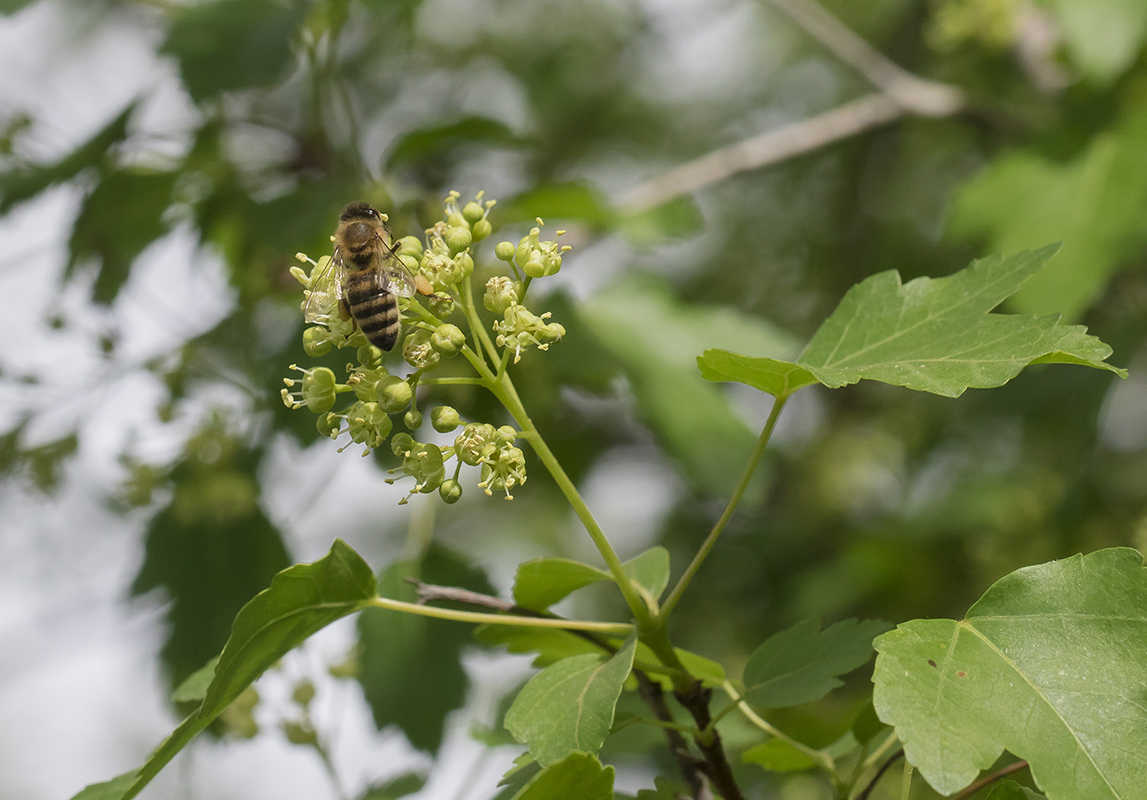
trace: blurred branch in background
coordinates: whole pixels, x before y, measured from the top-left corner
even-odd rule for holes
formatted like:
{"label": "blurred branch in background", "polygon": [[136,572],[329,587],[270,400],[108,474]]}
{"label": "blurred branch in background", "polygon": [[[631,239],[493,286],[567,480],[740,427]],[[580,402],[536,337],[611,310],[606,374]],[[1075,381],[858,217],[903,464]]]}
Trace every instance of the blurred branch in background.
{"label": "blurred branch in background", "polygon": [[741,173],[771,165],[889,123],[909,114],[928,117],[945,117],[958,113],[964,106],[964,94],[956,87],[923,79],[901,68],[812,0],[768,0],[787,14],[836,56],[857,70],[879,90],[821,114],[716,150],[674,169],[662,176],[637,186],[622,195],[617,203],[628,212],[638,212],[715,184]]}

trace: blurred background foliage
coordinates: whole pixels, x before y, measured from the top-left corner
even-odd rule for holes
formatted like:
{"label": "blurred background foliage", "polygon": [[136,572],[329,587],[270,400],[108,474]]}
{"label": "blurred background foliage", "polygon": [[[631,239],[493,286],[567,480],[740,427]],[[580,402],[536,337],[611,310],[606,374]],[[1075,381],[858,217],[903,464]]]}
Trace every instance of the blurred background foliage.
{"label": "blurred background foliage", "polygon": [[[417,233],[436,216],[448,189],[497,197],[495,240],[520,236],[537,215],[575,246],[554,292],[540,301],[569,332],[548,354],[529,354],[516,373],[523,399],[571,474],[627,528],[615,531],[623,558],[661,542],[681,570],[727,497],[767,410],[755,396],[700,381],[693,360],[706,346],[791,358],[849,286],[874,272],[897,268],[904,278],[950,274],[977,256],[1064,241],[1062,254],[1010,304],[1012,312],[1065,314],[1114,346],[1113,362],[1134,372],[1118,386],[1107,373],[1063,367],[1030,369],[1003,390],[970,393],[955,401],[874,385],[802,392],[790,406],[763,475],[676,613],[675,640],[725,663],[733,674],[765,636],[803,616],[958,617],[994,579],[1019,566],[1113,545],[1147,546],[1147,388],[1138,377],[1147,325],[1147,4],[1132,0],[825,0],[824,6],[904,69],[966,91],[967,108],[943,119],[908,117],[640,212],[618,201],[635,186],[716,148],[821,113],[871,90],[862,77],[765,0],[654,3],[635,0],[219,0],[215,2],[3,0],[0,14],[50,15],[64,44],[109,34],[153,52],[151,88],[113,104],[120,92],[97,93],[84,119],[0,95],[0,213],[32,216],[65,191],[59,259],[33,267],[53,276],[34,315],[6,335],[0,362],[2,477],[11,491],[53,495],[76,473],[67,465],[87,448],[114,452],[106,500],[146,530],[131,594],[160,590],[169,601],[161,660],[173,686],[221,648],[234,613],[281,568],[345,535],[391,577],[416,573],[487,589],[486,571],[504,593],[513,562],[541,554],[586,557],[586,545],[538,463],[512,505],[470,490],[459,505],[437,510],[433,548],[390,508],[399,495],[366,496],[338,519],[309,516],[304,526],[273,510],[274,454],[288,451],[316,499],[334,472],[309,415],[282,407],[280,380],[301,356],[299,290],[287,273],[296,252],[324,255],[341,205],[364,198],[387,211],[398,234]],[[361,678],[377,724],[398,723],[418,748],[437,750],[445,717],[466,693],[456,629],[418,620],[418,630],[385,630],[396,621],[364,616]],[[784,720],[815,745],[835,738],[857,712],[863,681],[810,713],[791,711]],[[144,301],[160,330],[151,348],[123,348],[132,331],[123,296],[148,280],[157,299]],[[111,442],[98,386],[111,380],[145,398]],[[474,419],[497,416],[490,399],[453,386],[423,403],[447,402]],[[644,758],[664,741],[633,729],[618,739],[616,759]],[[179,291],[198,270],[217,277],[209,312]],[[388,688],[430,674],[441,692],[394,697]],[[620,612],[616,599],[590,591],[579,614]],[[16,256],[4,264],[10,301],[30,263]],[[392,636],[407,637],[409,663],[376,646]],[[775,780],[745,766],[747,784]]]}

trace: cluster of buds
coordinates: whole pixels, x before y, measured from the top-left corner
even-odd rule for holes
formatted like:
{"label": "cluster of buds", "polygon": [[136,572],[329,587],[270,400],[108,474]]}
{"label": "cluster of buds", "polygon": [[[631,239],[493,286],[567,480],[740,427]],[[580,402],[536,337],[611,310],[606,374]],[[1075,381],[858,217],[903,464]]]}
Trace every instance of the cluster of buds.
{"label": "cluster of buds", "polygon": [[[291,273],[304,288],[303,309],[311,325],[302,334],[306,354],[318,358],[345,347],[357,347],[355,363],[348,364],[344,383],[327,366],[298,370],[303,377],[286,379],[282,399],[292,409],[306,408],[317,415],[316,427],[322,435],[335,439],[343,435],[364,448],[363,455],[388,443],[402,464],[390,472],[413,478],[414,486],[403,502],[413,495],[437,491],[446,503],[456,502],[463,492],[458,480],[462,465],[478,466],[479,486],[488,496],[499,490],[512,500],[512,489],[526,481],[523,450],[513,445],[519,433],[513,427],[464,422],[454,408],[439,405],[429,414],[433,428],[441,434],[458,431],[452,447],[414,440],[424,418],[418,408],[417,387],[448,380],[425,376],[446,360],[463,354],[480,376],[467,380],[480,384],[494,379],[492,371],[483,372],[483,342],[488,348],[491,338],[480,330],[472,342],[465,328],[475,319],[474,294],[469,282],[476,263],[471,248],[494,233],[488,216],[496,201],[483,199],[483,193],[463,204],[455,191],[446,200],[443,219],[426,230],[424,237],[406,236],[389,245],[418,288],[418,296],[397,300],[403,313],[401,355],[414,371],[406,376],[392,374],[384,364],[384,353],[366,339],[340,302],[329,255],[316,261],[300,253]],[[488,281],[482,305],[495,316],[492,325],[498,347],[513,353],[516,364],[527,347],[546,348],[565,334],[561,325],[548,321],[550,313],[533,314],[522,304],[531,280],[558,272],[567,247],[541,240],[541,219],[517,245],[507,241],[497,245],[497,257],[508,264],[511,274]],[[351,401],[343,407],[335,407],[340,393]],[[461,304],[465,313],[453,321],[449,320]],[[453,471],[446,467],[450,459],[456,459]]]}
{"label": "cluster of buds", "polygon": [[[515,247],[512,242],[501,242],[496,248],[496,255],[499,259],[512,264],[526,276],[530,278],[540,278],[557,274],[561,267],[563,254],[572,248],[560,245],[555,240],[540,241],[541,227],[544,223],[541,218],[537,218],[537,224]],[[562,236],[566,231],[558,229],[556,236]]]}

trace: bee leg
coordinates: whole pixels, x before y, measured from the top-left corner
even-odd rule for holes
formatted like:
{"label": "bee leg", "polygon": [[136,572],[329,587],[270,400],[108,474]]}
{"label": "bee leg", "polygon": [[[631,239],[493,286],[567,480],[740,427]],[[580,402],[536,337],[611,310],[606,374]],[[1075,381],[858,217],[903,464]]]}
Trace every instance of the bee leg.
{"label": "bee leg", "polygon": [[340,319],[344,321],[352,320],[349,308],[346,303],[345,299],[340,299],[338,306],[338,311]]}

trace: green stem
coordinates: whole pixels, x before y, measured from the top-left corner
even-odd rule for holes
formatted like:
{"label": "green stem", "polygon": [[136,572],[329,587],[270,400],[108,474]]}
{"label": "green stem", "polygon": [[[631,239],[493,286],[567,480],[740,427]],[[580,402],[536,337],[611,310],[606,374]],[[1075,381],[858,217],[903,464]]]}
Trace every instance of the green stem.
{"label": "green stem", "polygon": [[474,385],[483,386],[487,383],[482,378],[474,377],[462,377],[457,377],[423,378],[420,383],[427,386],[442,385]]}
{"label": "green stem", "polygon": [[914,769],[912,764],[905,760],[904,770],[902,775],[901,794],[901,800],[909,800],[911,793],[912,778]]}
{"label": "green stem", "polygon": [[810,747],[790,737],[756,714],[740,696],[730,682],[724,681],[722,688],[733,699],[736,706],[746,718],[755,726],[775,737],[784,741],[810,758],[827,771],[836,783],[838,777],[835,764],[831,757],[821,751]]}
{"label": "green stem", "polygon": [[491,362],[495,364],[499,363],[499,355],[496,348],[486,331],[477,312],[473,299],[473,294],[470,279],[468,278],[460,283],[460,294],[466,318],[471,330],[471,334],[475,340],[475,348],[480,354],[484,352],[489,355]]}
{"label": "green stem", "polygon": [[587,631],[613,635],[626,636],[633,632],[633,625],[626,623],[612,623],[543,618],[454,610],[379,597],[375,597],[365,602],[366,606],[392,610],[422,616],[471,623],[508,625],[520,627],[532,627]]}
{"label": "green stem", "polygon": [[758,439],[756,446],[744,471],[725,509],[683,574],[663,604],[658,615],[658,621],[665,621],[673,609],[680,600],[685,590],[700,568],[741,501],[744,493],[770,439],[779,415],[788,397],[776,398],[767,421]]}

